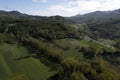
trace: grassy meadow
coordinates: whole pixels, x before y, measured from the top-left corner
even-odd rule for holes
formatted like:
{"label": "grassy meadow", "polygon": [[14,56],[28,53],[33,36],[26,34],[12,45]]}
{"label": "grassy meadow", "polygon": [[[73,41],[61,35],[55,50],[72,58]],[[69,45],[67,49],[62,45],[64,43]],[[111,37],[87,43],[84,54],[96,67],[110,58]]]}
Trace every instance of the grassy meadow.
{"label": "grassy meadow", "polygon": [[33,57],[25,58],[18,60],[15,59],[26,56],[30,54],[28,50],[26,48],[19,45],[13,44],[1,44],[0,47],[0,72],[1,70],[0,74],[0,78],[1,78],[0,80],[41,80],[45,80],[54,74],[54,72],[50,71],[50,69],[42,63],[41,64],[40,60],[36,59]]}

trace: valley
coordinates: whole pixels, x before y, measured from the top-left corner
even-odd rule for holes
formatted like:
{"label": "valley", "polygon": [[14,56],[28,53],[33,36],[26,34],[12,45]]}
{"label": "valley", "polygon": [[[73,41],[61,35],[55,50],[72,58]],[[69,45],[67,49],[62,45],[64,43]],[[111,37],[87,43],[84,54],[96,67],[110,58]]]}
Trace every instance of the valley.
{"label": "valley", "polygon": [[[120,18],[116,18],[115,16],[110,17],[110,16],[114,11],[109,14],[108,13],[105,17],[101,12],[96,12],[90,13],[83,15],[79,15],[67,18],[66,17],[56,16],[47,17],[27,15],[16,11],[6,12],[8,11],[0,11],[0,80],[120,80],[120,26],[119,22]],[[96,17],[92,15],[98,15],[100,16]],[[118,15],[115,12],[114,15]],[[116,11],[114,12],[118,11],[120,10],[114,10]],[[102,19],[100,18],[102,15]],[[106,15],[106,12],[102,12],[105,13]]]}

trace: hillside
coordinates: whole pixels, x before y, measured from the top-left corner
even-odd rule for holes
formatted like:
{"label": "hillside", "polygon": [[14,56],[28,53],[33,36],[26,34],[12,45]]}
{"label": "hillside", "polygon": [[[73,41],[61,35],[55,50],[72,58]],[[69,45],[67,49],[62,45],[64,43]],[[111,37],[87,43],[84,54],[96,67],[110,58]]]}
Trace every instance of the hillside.
{"label": "hillside", "polygon": [[[81,15],[80,14],[75,16],[70,17],[70,19],[74,21],[75,22],[81,23],[85,22],[89,23],[90,21],[90,23],[94,21],[102,21],[103,20],[106,21],[110,19],[119,19],[120,17],[120,9],[112,11],[97,11],[85,14]],[[104,19],[105,19],[106,20],[104,20]]]}
{"label": "hillside", "polygon": [[[116,37],[109,38],[108,34],[106,40],[104,37],[100,36],[100,31],[98,37],[93,35],[94,31],[89,27],[95,26],[98,24],[94,23],[89,23],[89,25],[86,23],[81,23],[77,24],[67,18],[66,18],[59,16],[44,17],[34,16],[29,15],[20,13],[21,12],[11,11],[13,12],[0,11],[0,80],[120,80],[120,52],[119,48],[117,44],[118,44],[120,38],[115,36]],[[109,21],[107,22],[108,21],[105,22],[100,24],[105,30],[106,33],[110,33],[111,31],[106,32],[108,29],[108,27],[104,28],[105,27],[104,26],[109,24]],[[117,25],[119,21],[118,22],[114,20],[113,24],[110,22],[113,26]],[[113,29],[118,30],[119,28],[114,27],[116,28],[110,28]],[[118,35],[120,34],[117,31]]]}
{"label": "hillside", "polygon": [[47,17],[44,16],[34,16],[26,14],[21,13],[17,11],[6,11],[0,10],[0,18],[8,17],[20,19],[36,19],[40,20]]}
{"label": "hillside", "polygon": [[82,15],[78,15],[68,18],[70,19],[74,22],[76,23],[74,24],[79,24],[83,23],[87,25],[90,32],[90,35],[88,35],[95,39],[101,39],[99,38],[108,39],[114,40],[116,39],[120,39],[120,35],[119,37],[120,33],[120,9],[112,11],[98,11]]}

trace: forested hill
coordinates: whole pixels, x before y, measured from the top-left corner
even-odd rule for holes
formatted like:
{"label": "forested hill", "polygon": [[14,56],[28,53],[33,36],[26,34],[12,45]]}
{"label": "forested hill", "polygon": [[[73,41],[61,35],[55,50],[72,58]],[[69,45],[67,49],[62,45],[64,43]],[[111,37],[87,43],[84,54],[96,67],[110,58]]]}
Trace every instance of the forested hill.
{"label": "forested hill", "polygon": [[99,39],[97,38],[113,39],[119,39],[120,37],[120,9],[112,11],[98,11],[82,15],[78,15],[68,18],[70,19],[74,22],[78,24],[79,23],[83,23],[87,24],[88,27],[91,32],[91,37],[95,38]]}
{"label": "forested hill", "polygon": [[[33,16],[25,14],[15,11],[8,12],[4,11],[0,11],[0,80],[120,80],[120,54],[119,31],[119,20],[110,19],[109,21],[96,22],[86,23],[76,23],[70,19],[59,16],[44,17],[38,16]],[[110,37],[111,33],[112,34],[117,36],[112,36]],[[118,43],[116,43],[116,39],[118,39]],[[99,39],[102,41],[96,40],[94,39]],[[104,37],[109,39],[101,39],[104,38]],[[111,37],[114,40],[110,40]],[[109,35],[104,35],[107,34]]]}
{"label": "forested hill", "polygon": [[[86,35],[97,40],[98,39],[106,39],[117,40],[117,42],[119,42],[120,36],[119,37],[120,33],[120,9],[117,10],[111,11],[104,11],[106,12],[98,11],[82,15],[73,16],[73,17],[66,18],[59,16],[44,17],[42,16],[34,16],[21,13],[17,11],[0,11],[0,22],[1,20],[0,27],[0,31],[1,33],[5,33],[13,35],[16,35],[20,37],[22,33],[25,36],[39,37],[43,38],[47,40],[61,39],[66,38],[79,38],[84,35],[85,37]],[[76,26],[79,24],[80,24],[80,26]]]}
{"label": "forested hill", "polygon": [[70,19],[74,21],[74,22],[81,23],[85,23],[83,22],[87,23],[90,23],[96,21],[102,22],[103,20],[103,22],[108,20],[115,19],[119,19],[120,17],[120,9],[112,11],[97,11],[89,13],[82,15],[79,14],[75,16],[70,17]]}
{"label": "forested hill", "polygon": [[36,37],[42,38],[47,40],[60,39],[64,38],[68,38],[72,37],[73,38],[77,37],[77,33],[73,27],[71,26],[71,22],[67,19],[60,16],[43,17],[32,16],[20,13],[15,11],[9,12],[1,11],[0,14],[0,33],[8,34],[9,35],[13,35],[19,37],[16,39],[27,36]]}
{"label": "forested hill", "polygon": [[20,19],[36,19],[40,20],[44,18],[46,18],[46,16],[35,16],[21,13],[17,11],[6,11],[0,10],[0,17],[4,17],[2,18],[7,17],[8,17]]}

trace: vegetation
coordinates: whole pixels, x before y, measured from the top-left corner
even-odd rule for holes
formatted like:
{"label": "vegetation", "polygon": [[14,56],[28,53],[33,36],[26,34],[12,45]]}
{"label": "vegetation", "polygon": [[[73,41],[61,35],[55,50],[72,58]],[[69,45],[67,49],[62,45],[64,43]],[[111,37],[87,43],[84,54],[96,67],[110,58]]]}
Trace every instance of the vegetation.
{"label": "vegetation", "polygon": [[[27,48],[17,44],[18,45],[14,44],[2,44],[0,47],[0,53],[1,51],[0,58],[0,67],[1,65],[0,70],[3,72],[0,72],[0,79],[3,80],[8,80],[6,79],[11,80],[38,80],[40,79],[45,80],[51,76],[55,74],[56,73],[52,71],[48,71],[50,70],[49,67],[45,66],[42,62],[38,61],[40,60],[33,57],[23,58],[26,56],[30,55],[30,54],[27,49]],[[23,57],[20,59],[18,58]],[[18,59],[20,60],[17,60]]]}
{"label": "vegetation", "polygon": [[[117,26],[119,21],[118,19],[114,19],[103,22],[98,22],[94,21],[89,23],[76,24],[65,18],[59,16],[45,17],[38,17],[26,15],[17,12],[13,12],[6,14],[8,12],[1,12],[0,19],[0,79],[3,80],[120,80],[120,63],[119,56],[120,58],[119,39],[119,27]],[[110,26],[115,26],[114,28]],[[113,32],[116,31],[116,33]]]}
{"label": "vegetation", "polygon": [[119,25],[120,19],[120,14],[119,16],[120,10],[119,8],[118,10],[110,11],[98,11],[82,15],[78,15],[68,18],[71,20],[76,23],[86,23],[86,25],[87,25],[90,32],[89,35],[90,36],[95,39],[102,39],[100,38],[109,39],[114,39],[112,40],[117,39],[119,39],[120,38],[119,34],[120,36],[120,25],[119,27],[120,23]]}

